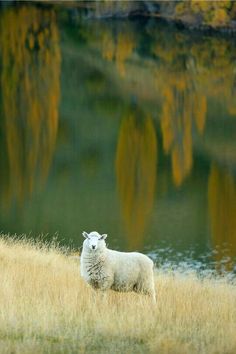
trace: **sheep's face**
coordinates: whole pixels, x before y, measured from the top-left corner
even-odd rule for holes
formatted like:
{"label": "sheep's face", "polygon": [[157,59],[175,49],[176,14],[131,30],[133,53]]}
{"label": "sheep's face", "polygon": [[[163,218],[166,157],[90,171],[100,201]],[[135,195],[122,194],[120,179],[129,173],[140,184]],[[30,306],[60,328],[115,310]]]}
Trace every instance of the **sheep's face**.
{"label": "sheep's face", "polygon": [[84,242],[84,244],[92,251],[94,251],[105,248],[106,246],[105,240],[107,236],[108,235],[104,234],[100,235],[98,232],[94,231],[95,232],[88,233],[84,232],[82,233],[83,235],[86,239]]}

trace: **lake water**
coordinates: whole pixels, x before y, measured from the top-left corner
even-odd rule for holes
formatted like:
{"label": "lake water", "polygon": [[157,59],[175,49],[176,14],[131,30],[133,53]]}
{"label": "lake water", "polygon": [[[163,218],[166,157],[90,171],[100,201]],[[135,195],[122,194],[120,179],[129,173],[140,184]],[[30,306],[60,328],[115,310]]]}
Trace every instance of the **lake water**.
{"label": "lake water", "polygon": [[26,234],[36,239],[43,234],[48,241],[56,236],[61,244],[80,248],[82,241],[81,232],[94,230],[108,234],[108,246],[120,250],[138,250],[151,255],[159,264],[164,263],[171,267],[177,264],[190,264],[197,268],[211,267],[215,269],[235,270],[236,248],[236,40],[232,37],[184,31],[153,20],[91,20],[82,12],[56,7],[6,6],[0,10],[0,113],[1,117],[0,134],[0,229],[5,233]]}

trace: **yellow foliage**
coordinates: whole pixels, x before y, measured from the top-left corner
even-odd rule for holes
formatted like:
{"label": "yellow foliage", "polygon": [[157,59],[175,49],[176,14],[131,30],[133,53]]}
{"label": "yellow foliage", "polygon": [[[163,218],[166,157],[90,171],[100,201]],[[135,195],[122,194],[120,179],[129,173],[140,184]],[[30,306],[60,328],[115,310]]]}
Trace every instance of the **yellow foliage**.
{"label": "yellow foliage", "polygon": [[115,58],[116,57],[117,68],[121,76],[125,76],[125,62],[129,57],[132,54],[135,44],[133,37],[126,35],[128,34],[119,33],[117,41],[116,52]]}
{"label": "yellow foliage", "polygon": [[188,13],[188,14],[201,15],[204,24],[210,25],[214,27],[222,26],[227,25],[230,19],[231,14],[230,10],[232,6],[232,1],[228,0],[224,1],[220,1],[198,0],[192,0],[186,1],[177,2],[175,9],[176,16],[182,15]]}
{"label": "yellow foliage", "polygon": [[23,201],[24,197],[31,194],[33,190],[38,171],[43,181],[47,177],[52,158],[57,135],[59,98],[60,94],[60,60],[59,37],[54,10],[44,10],[34,7],[22,6],[17,9],[11,8],[5,10],[1,19],[0,43],[2,56],[2,74],[1,78],[3,109],[4,129],[6,136],[6,145],[9,173],[9,200],[16,199],[18,203]]}
{"label": "yellow foliage", "polygon": [[197,94],[199,95],[194,96],[196,95],[193,96],[194,103],[193,101],[194,109],[194,116],[197,128],[199,133],[202,134],[203,134],[205,125],[207,110],[207,102],[206,97],[201,94]]}
{"label": "yellow foliage", "polygon": [[180,155],[181,153],[177,146],[174,146],[172,152],[171,156],[172,168],[173,179],[175,183],[176,186],[180,186],[183,181],[184,177],[185,177],[184,172],[184,168],[183,170],[182,165],[183,163]]}
{"label": "yellow foliage", "polygon": [[215,9],[212,21],[211,22],[212,25],[215,26],[223,26],[227,24],[229,20],[229,18],[226,9],[218,8],[219,9]]}
{"label": "yellow foliage", "polygon": [[185,1],[181,1],[183,2],[178,2],[176,5],[175,9],[175,13],[178,15],[181,15],[186,11],[188,3]]}
{"label": "yellow foliage", "polygon": [[114,56],[115,50],[115,46],[113,40],[112,35],[110,32],[106,31],[103,32],[102,41],[102,50],[103,56],[106,60],[111,61],[112,61]]}
{"label": "yellow foliage", "polygon": [[[209,211],[211,230],[213,246],[218,246],[218,252],[215,257],[216,257],[217,261],[221,261],[223,256],[229,257],[226,264],[227,270],[232,270],[233,265],[232,258],[236,257],[236,182],[234,178],[229,172],[220,169],[214,162],[211,167],[208,184],[208,195]],[[225,250],[226,243],[229,247]]]}
{"label": "yellow foliage", "polygon": [[195,12],[200,11],[204,12],[208,12],[213,9],[213,5],[214,1],[200,0],[191,0],[191,8],[194,9]]}
{"label": "yellow foliage", "polygon": [[166,77],[163,81],[163,101],[161,121],[161,127],[163,139],[163,147],[165,152],[171,154],[173,180],[176,186],[180,186],[184,180],[190,173],[192,166],[192,137],[193,123],[195,121],[198,132],[202,134],[204,129],[207,109],[207,105],[206,98],[198,93],[191,92],[190,87],[189,89],[190,84],[187,76],[181,75],[176,76],[173,72],[172,75]]}
{"label": "yellow foliage", "polygon": [[145,117],[137,110],[130,110],[127,116],[123,118],[120,129],[119,138],[116,156],[116,171],[118,190],[120,198],[122,210],[129,241],[129,247],[135,249],[140,248],[142,245],[145,229],[148,221],[150,217],[153,205],[156,181],[157,157],[157,144],[155,130],[151,117]]}
{"label": "yellow foliage", "polygon": [[232,1],[228,0],[224,1],[210,1],[204,0],[200,1],[192,0],[190,2],[190,9],[194,11],[192,12],[199,13],[203,16],[203,18],[205,23],[214,27],[226,26],[230,19],[230,16],[228,12],[232,4]]}
{"label": "yellow foliage", "polygon": [[121,76],[124,77],[126,72],[125,71],[125,64],[126,60],[130,57],[135,47],[135,43],[133,34],[126,31],[123,34],[122,29],[115,37],[107,28],[103,28],[102,37],[102,54],[105,59],[109,61],[115,61],[117,69]]}
{"label": "yellow foliage", "polygon": [[234,56],[235,46],[232,41],[221,38],[212,37],[203,39],[195,42],[187,43],[186,37],[182,36],[176,36],[168,41],[168,38],[157,33],[157,39],[153,47],[153,52],[158,59],[158,64],[155,69],[155,89],[162,102],[161,117],[161,125],[163,148],[165,153],[171,155],[173,181],[179,187],[189,174],[193,163],[192,154],[192,139],[193,133],[203,135],[206,123],[208,101],[213,99],[221,102],[231,115],[236,115],[235,94]]}

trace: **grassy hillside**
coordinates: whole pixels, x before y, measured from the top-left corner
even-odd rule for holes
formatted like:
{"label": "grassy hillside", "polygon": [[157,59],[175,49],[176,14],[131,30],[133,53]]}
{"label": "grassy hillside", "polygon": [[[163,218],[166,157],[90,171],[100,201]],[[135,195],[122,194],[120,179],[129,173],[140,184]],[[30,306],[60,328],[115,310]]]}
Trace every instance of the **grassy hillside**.
{"label": "grassy hillside", "polygon": [[103,297],[99,292],[95,292],[83,282],[79,274],[79,263],[77,259],[71,257],[64,251],[52,246],[30,244],[25,241],[15,241],[2,236],[0,240],[0,277],[1,281],[0,296],[0,353],[76,353],[80,352],[125,353],[159,352],[164,353],[234,353],[236,349],[236,287],[224,278],[199,279],[195,274],[168,274],[158,271],[156,275],[156,287],[158,295],[158,302],[155,308],[145,297],[134,294],[119,294],[112,292],[107,292]]}

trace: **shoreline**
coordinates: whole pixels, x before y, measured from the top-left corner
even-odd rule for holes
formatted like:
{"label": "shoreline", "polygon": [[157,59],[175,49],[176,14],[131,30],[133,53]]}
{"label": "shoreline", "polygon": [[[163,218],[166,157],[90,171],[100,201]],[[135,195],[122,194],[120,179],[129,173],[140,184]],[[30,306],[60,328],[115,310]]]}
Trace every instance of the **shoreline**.
{"label": "shoreline", "polygon": [[[95,1],[70,1],[36,0],[33,2],[22,2],[18,0],[12,0],[14,1],[1,2],[0,9],[2,8],[17,5],[15,6],[35,5],[45,7],[49,6],[63,8],[71,11],[71,14],[73,18],[80,16],[87,20],[93,20],[126,19],[128,18],[132,20],[149,20],[154,19],[161,22],[175,26],[177,29],[181,29],[192,32],[197,32],[212,35],[218,34],[229,35],[234,35],[236,32],[236,20],[232,20],[226,25],[211,25],[199,20],[191,14],[187,15],[175,15],[166,13],[163,11],[158,12],[156,9],[158,5],[158,1],[150,6],[151,1],[138,1],[134,2],[130,1],[125,1],[127,8],[122,8],[122,4],[120,5],[115,1],[106,2],[101,4]],[[84,11],[84,14],[79,13],[79,11]]]}

